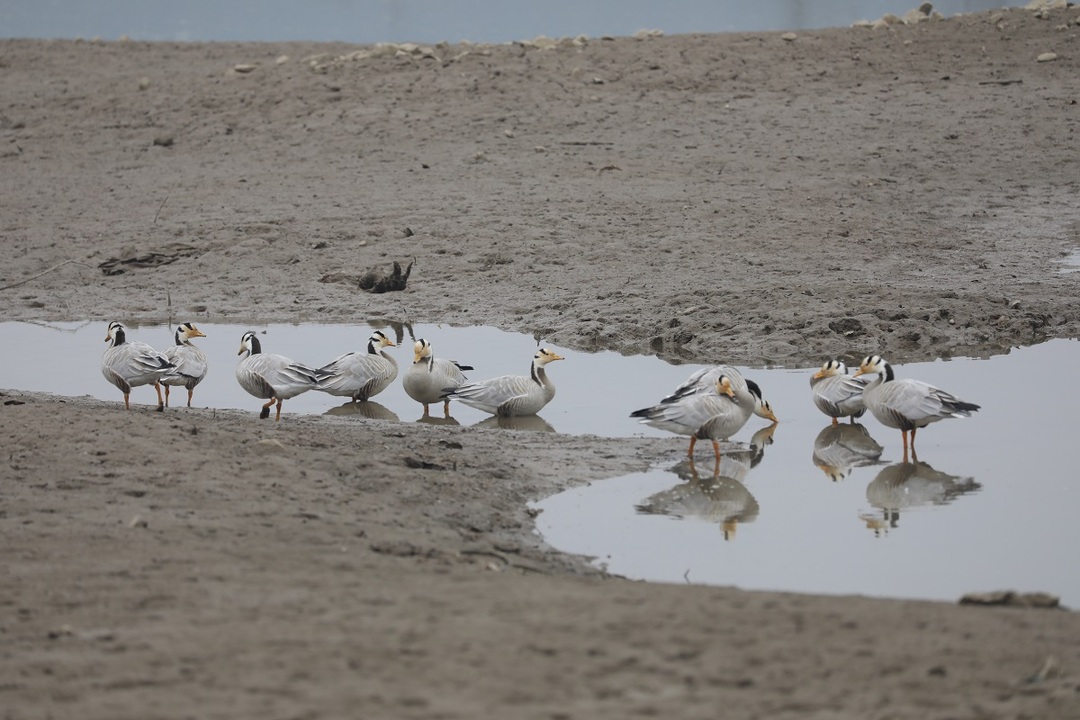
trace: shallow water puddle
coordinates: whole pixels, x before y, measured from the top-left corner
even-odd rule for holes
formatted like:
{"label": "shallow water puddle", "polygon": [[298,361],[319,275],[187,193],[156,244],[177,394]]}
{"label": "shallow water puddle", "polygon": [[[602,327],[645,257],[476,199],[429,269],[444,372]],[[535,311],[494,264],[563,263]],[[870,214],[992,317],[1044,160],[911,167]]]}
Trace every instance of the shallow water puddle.
{"label": "shallow water puddle", "polygon": [[763,422],[754,417],[738,435],[741,451],[726,454],[717,473],[710,448],[700,448],[693,466],[685,459],[686,439],[672,440],[671,461],[648,472],[597,482],[536,502],[538,531],[549,544],[564,551],[588,556],[612,573],[652,581],[728,585],[751,589],[953,600],[967,592],[1006,589],[1054,592],[1067,607],[1080,608],[1080,578],[1073,555],[1080,544],[1080,527],[1073,515],[1080,498],[1072,454],[1076,426],[1070,410],[1080,404],[1080,387],[1059,370],[1080,364],[1080,342],[1059,340],[989,359],[897,365],[897,375],[924,380],[984,406],[972,419],[942,421],[919,432],[918,463],[902,463],[901,436],[865,415],[857,425],[833,428],[809,401],[809,370],[746,370],[759,383],[782,421],[767,438]]}
{"label": "shallow water puddle", "polygon": [[[520,429],[619,437],[642,435],[669,438],[671,460],[648,472],[592,483],[538,502],[537,529],[548,543],[567,552],[591,556],[615,574],[654,581],[733,585],[743,588],[953,600],[970,591],[1001,589],[1055,592],[1070,607],[1080,607],[1080,576],[1070,555],[1080,544],[1080,526],[1071,515],[1080,500],[1069,451],[1075,435],[1070,409],[1080,405],[1080,388],[1059,370],[1080,365],[1080,342],[1059,340],[985,360],[966,359],[896,366],[897,374],[930,382],[984,407],[971,419],[941,421],[919,433],[919,464],[901,463],[900,432],[886,429],[867,415],[858,425],[833,428],[809,400],[809,369],[744,369],[744,374],[758,381],[782,422],[773,428],[752,417],[717,470],[708,443],[700,443],[694,466],[685,460],[687,440],[636,423],[627,415],[667,394],[699,366],[673,366],[651,357],[626,357],[610,352],[588,354],[553,346],[567,359],[548,366],[558,394],[539,416],[514,422]],[[413,337],[431,340],[436,355],[475,366],[469,379],[526,373],[537,343],[534,337],[487,328],[391,324],[253,326],[195,322],[208,337],[195,341],[209,355],[210,375],[195,391],[195,407],[247,409],[255,423],[261,402],[243,392],[233,377],[242,333],[256,329],[265,349],[310,364],[324,364],[343,352],[362,350],[373,329],[383,329],[400,347],[389,349],[403,371],[411,361]],[[0,323],[0,339],[6,351],[0,369],[0,387],[122,401],[122,396],[99,373],[107,321],[77,323]],[[403,392],[399,379],[372,402],[356,405],[313,391],[285,401],[283,420],[299,414],[349,415],[359,421],[419,421],[422,408]],[[465,425],[498,426],[488,415],[454,402],[451,421],[441,420],[441,407],[432,409],[436,421]],[[172,342],[173,327],[129,325],[129,336],[162,349]],[[133,412],[153,413],[154,389],[140,386],[132,394]],[[173,395],[173,413],[185,413],[182,391]]]}
{"label": "shallow water puddle", "polygon": [[1066,274],[1080,271],[1080,250],[1076,250],[1072,253],[1064,258],[1059,262],[1063,266],[1058,271],[1059,274]]}

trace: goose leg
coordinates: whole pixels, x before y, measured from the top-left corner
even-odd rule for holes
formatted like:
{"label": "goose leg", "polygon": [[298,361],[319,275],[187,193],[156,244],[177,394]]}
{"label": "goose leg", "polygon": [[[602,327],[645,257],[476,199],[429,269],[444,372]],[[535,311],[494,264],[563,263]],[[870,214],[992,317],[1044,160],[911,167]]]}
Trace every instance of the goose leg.
{"label": "goose leg", "polygon": [[692,459],[693,457],[693,453],[697,438],[695,436],[691,436],[689,446],[688,452],[688,456]]}
{"label": "goose leg", "polygon": [[718,441],[714,439],[712,442],[713,447],[717,466],[719,466],[721,459],[721,454]]}
{"label": "goose leg", "polygon": [[833,418],[832,416],[832,425],[835,426],[839,424],[838,422],[838,418],[834,416]]}
{"label": "goose leg", "polygon": [[169,407],[170,386],[166,384],[164,390],[164,403],[165,407]]}
{"label": "goose leg", "polygon": [[270,407],[275,403],[276,399],[272,397],[266,404],[262,406],[262,409],[260,413],[260,419],[265,419],[269,417]]}
{"label": "goose leg", "polygon": [[158,401],[158,405],[156,410],[160,412],[164,410],[164,401],[161,389],[160,383],[155,382],[154,385],[157,395]]}
{"label": "goose leg", "polygon": [[280,415],[283,402],[280,398],[277,401],[276,417],[276,421],[280,421]]}
{"label": "goose leg", "polygon": [[[193,389],[189,389],[188,392],[188,396],[187,407],[191,407],[192,398],[193,394]],[[167,399],[167,395],[166,393],[166,397]]]}
{"label": "goose leg", "polygon": [[124,393],[124,397],[125,407],[126,410],[130,410],[129,401],[129,393]]}

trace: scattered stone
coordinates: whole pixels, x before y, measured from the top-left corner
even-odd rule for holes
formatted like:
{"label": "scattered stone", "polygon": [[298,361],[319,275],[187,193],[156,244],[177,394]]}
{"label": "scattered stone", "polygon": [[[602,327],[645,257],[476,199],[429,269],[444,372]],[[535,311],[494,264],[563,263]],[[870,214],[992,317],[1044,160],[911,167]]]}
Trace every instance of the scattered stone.
{"label": "scattered stone", "polygon": [[98,265],[105,275],[116,275],[121,274],[131,269],[151,268],[172,263],[182,258],[197,257],[202,251],[193,246],[177,243],[172,243],[157,251],[148,251],[140,252],[133,248],[128,248],[122,251],[118,256],[107,259]]}
{"label": "scattered stone", "polygon": [[147,520],[142,517],[143,516],[136,515],[129,521],[128,526],[131,528],[147,528],[148,524]]}
{"label": "scattered stone", "polygon": [[1068,0],[1030,0],[1024,7],[1024,9],[1035,11],[1040,11],[1056,9],[1064,9],[1068,7]]}
{"label": "scattered stone", "polygon": [[360,275],[353,275],[341,272],[326,274],[318,281],[324,283],[342,283],[355,285],[359,289],[374,293],[383,293],[391,291],[400,291],[405,289],[415,260],[413,260],[404,270],[399,262],[394,261],[392,269],[388,274],[380,268],[373,267]]}
{"label": "scattered stone", "polygon": [[247,74],[252,72],[259,67],[255,64],[245,63],[241,63],[243,64],[238,64],[233,67],[234,72],[241,74]]}
{"label": "scattered stone", "polygon": [[275,60],[275,64],[280,65],[285,63],[289,61],[290,57],[287,55],[279,55]]}
{"label": "scattered stone", "polygon": [[838,334],[847,337],[852,337],[865,334],[865,329],[861,321],[856,318],[848,317],[829,322],[829,328]]}
{"label": "scattered stone", "polygon": [[445,470],[446,468],[442,465],[428,461],[409,456],[404,458],[404,464],[408,467],[414,469],[437,470]]}
{"label": "scattered stone", "polygon": [[1043,63],[1044,62],[1050,62],[1054,61],[1058,59],[1058,55],[1053,52],[1046,52],[1037,56],[1037,62]]}
{"label": "scattered stone", "polygon": [[160,135],[154,137],[152,143],[154,146],[165,147],[170,147],[174,144],[174,140],[173,136],[169,135]]}
{"label": "scattered stone", "polygon": [[1002,606],[1024,608],[1055,609],[1060,608],[1060,598],[1054,595],[1039,592],[1027,593],[1019,593],[1009,590],[980,593],[967,593],[960,598],[959,605]]}
{"label": "scattered stone", "polygon": [[798,36],[792,32],[786,32],[780,36],[782,40],[790,42],[796,40]]}
{"label": "scattered stone", "polygon": [[1043,682],[1048,679],[1059,677],[1061,673],[1060,667],[1055,657],[1049,655],[1044,661],[1039,670],[1027,679],[1027,683],[1036,683]]}
{"label": "scattered stone", "polygon": [[48,631],[47,636],[50,639],[58,639],[64,637],[71,637],[75,635],[74,629],[69,624],[64,624],[56,628]]}
{"label": "scattered stone", "polygon": [[138,85],[140,91],[143,91],[149,88],[151,82],[149,77],[145,77],[140,78]]}

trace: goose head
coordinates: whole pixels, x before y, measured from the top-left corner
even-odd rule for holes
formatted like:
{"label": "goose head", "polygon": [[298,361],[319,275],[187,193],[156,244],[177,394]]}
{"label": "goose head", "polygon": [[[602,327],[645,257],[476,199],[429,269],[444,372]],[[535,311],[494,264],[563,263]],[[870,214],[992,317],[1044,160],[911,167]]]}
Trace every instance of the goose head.
{"label": "goose head", "polygon": [[376,330],[369,339],[368,346],[368,350],[369,354],[376,354],[384,348],[387,347],[396,347],[395,343],[386,336],[382,331]]}
{"label": "goose head", "polygon": [[420,337],[414,344],[414,363],[418,363],[431,357],[432,353],[432,348],[431,343]]}
{"label": "goose head", "polygon": [[189,322],[185,322],[178,326],[175,333],[176,344],[179,345],[187,342],[194,338],[207,337],[195,326]]}
{"label": "goose head", "polygon": [[118,346],[124,343],[126,339],[126,329],[120,322],[114,321],[110,323],[105,341],[109,343],[114,347]]}
{"label": "goose head", "polygon": [[733,399],[735,395],[730,379],[725,375],[721,375],[717,380],[715,384],[716,393],[726,396]]}
{"label": "goose head", "polygon": [[245,357],[252,355],[261,353],[261,344],[254,331],[247,331],[242,337],[241,345],[238,354]]}
{"label": "goose head", "polygon": [[538,350],[534,356],[533,361],[535,366],[542,367],[551,362],[564,359],[566,359],[548,348],[543,348]]}
{"label": "goose head", "polygon": [[811,377],[815,380],[841,375],[847,375],[847,366],[842,361],[836,360],[829,360]]}
{"label": "goose head", "polygon": [[864,359],[855,373],[853,377],[858,377],[862,375],[875,374],[881,375],[885,380],[892,380],[892,371],[890,365],[879,355],[871,355]]}
{"label": "goose head", "polygon": [[754,414],[775,423],[779,423],[773,411],[770,404],[763,397],[760,387],[754,381],[747,379],[745,382],[749,391],[754,398],[754,406],[753,410]]}

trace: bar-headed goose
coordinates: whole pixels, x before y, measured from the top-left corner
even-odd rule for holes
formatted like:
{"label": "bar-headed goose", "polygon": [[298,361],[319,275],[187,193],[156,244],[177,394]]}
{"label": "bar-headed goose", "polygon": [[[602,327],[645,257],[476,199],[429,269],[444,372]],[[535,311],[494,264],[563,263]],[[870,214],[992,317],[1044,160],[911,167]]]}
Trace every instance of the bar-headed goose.
{"label": "bar-headed goose", "polygon": [[455,387],[445,387],[440,399],[447,400],[456,399],[469,406],[494,415],[506,417],[532,415],[538,412],[555,397],[555,387],[544,369],[547,364],[564,358],[548,348],[542,348],[535,353],[528,376],[507,375]]}
{"label": "bar-headed goose", "polygon": [[742,409],[747,412],[747,420],[751,413],[775,423],[778,421],[770,405],[764,398],[760,387],[754,381],[747,379],[735,368],[728,366],[717,366],[698,370],[691,375],[669,395],[660,400],[661,404],[674,402],[693,394],[714,392],[716,382],[722,376],[728,377],[735,394],[734,398]]}
{"label": "bar-headed goose", "polygon": [[712,392],[695,391],[674,399],[667,399],[654,406],[634,411],[629,417],[639,418],[639,422],[677,434],[690,436],[688,455],[692,458],[695,445],[698,439],[711,440],[718,464],[721,458],[718,440],[727,440],[744,426],[751,413],[737,398],[731,379],[724,374],[715,380]]}
{"label": "bar-headed goose", "polygon": [[281,409],[283,400],[294,397],[302,393],[315,388],[322,376],[318,371],[280,355],[263,353],[260,342],[253,331],[244,333],[238,355],[243,356],[236,369],[236,377],[242,388],[255,397],[269,400],[262,408],[259,418],[264,419],[269,416],[270,407],[276,404],[276,420],[280,420]]}
{"label": "bar-headed goose", "polygon": [[335,396],[351,397],[354,402],[367,400],[381,392],[392,383],[397,376],[398,368],[396,361],[382,349],[396,346],[383,332],[376,330],[369,338],[365,352],[351,352],[341,355],[318,369],[323,377],[316,389]]}
{"label": "bar-headed goose", "polygon": [[963,401],[950,393],[923,382],[911,379],[896,379],[891,365],[879,355],[872,355],[864,359],[855,375],[878,374],[877,378],[869,383],[863,391],[864,403],[877,420],[888,427],[902,430],[904,456],[906,460],[908,449],[908,431],[911,433],[910,445],[913,456],[916,430],[935,422],[949,418],[968,417],[974,412],[980,409],[979,405]]}
{"label": "bar-headed goose", "polygon": [[180,386],[188,389],[187,407],[191,407],[193,390],[206,376],[208,368],[206,354],[191,342],[192,338],[206,337],[203,333],[190,322],[186,322],[178,326],[174,334],[174,345],[163,351],[164,356],[176,367],[160,380],[165,386],[164,398],[166,408],[169,404],[170,386]]}
{"label": "bar-headed goose", "polygon": [[429,405],[443,400],[444,406],[444,416],[449,417],[449,399],[442,398],[448,388],[456,389],[468,381],[463,371],[474,369],[470,366],[462,365],[455,361],[434,357],[431,342],[421,338],[414,343],[414,362],[405,373],[403,377],[403,386],[409,397],[423,405],[423,417],[429,416]]}
{"label": "bar-headed goose", "polygon": [[822,412],[831,418],[834,425],[838,423],[838,418],[849,417],[851,422],[864,414],[866,409],[863,399],[863,392],[870,379],[864,377],[855,377],[848,375],[846,364],[838,360],[828,360],[810,379],[814,404]]}
{"label": "bar-headed goose", "polygon": [[161,379],[175,368],[169,359],[146,343],[128,340],[126,328],[119,322],[114,321],[110,323],[105,341],[111,344],[103,354],[101,369],[105,378],[123,392],[125,408],[130,410],[129,397],[133,387],[153,384],[158,397],[157,411],[163,411],[164,405],[160,384]]}

